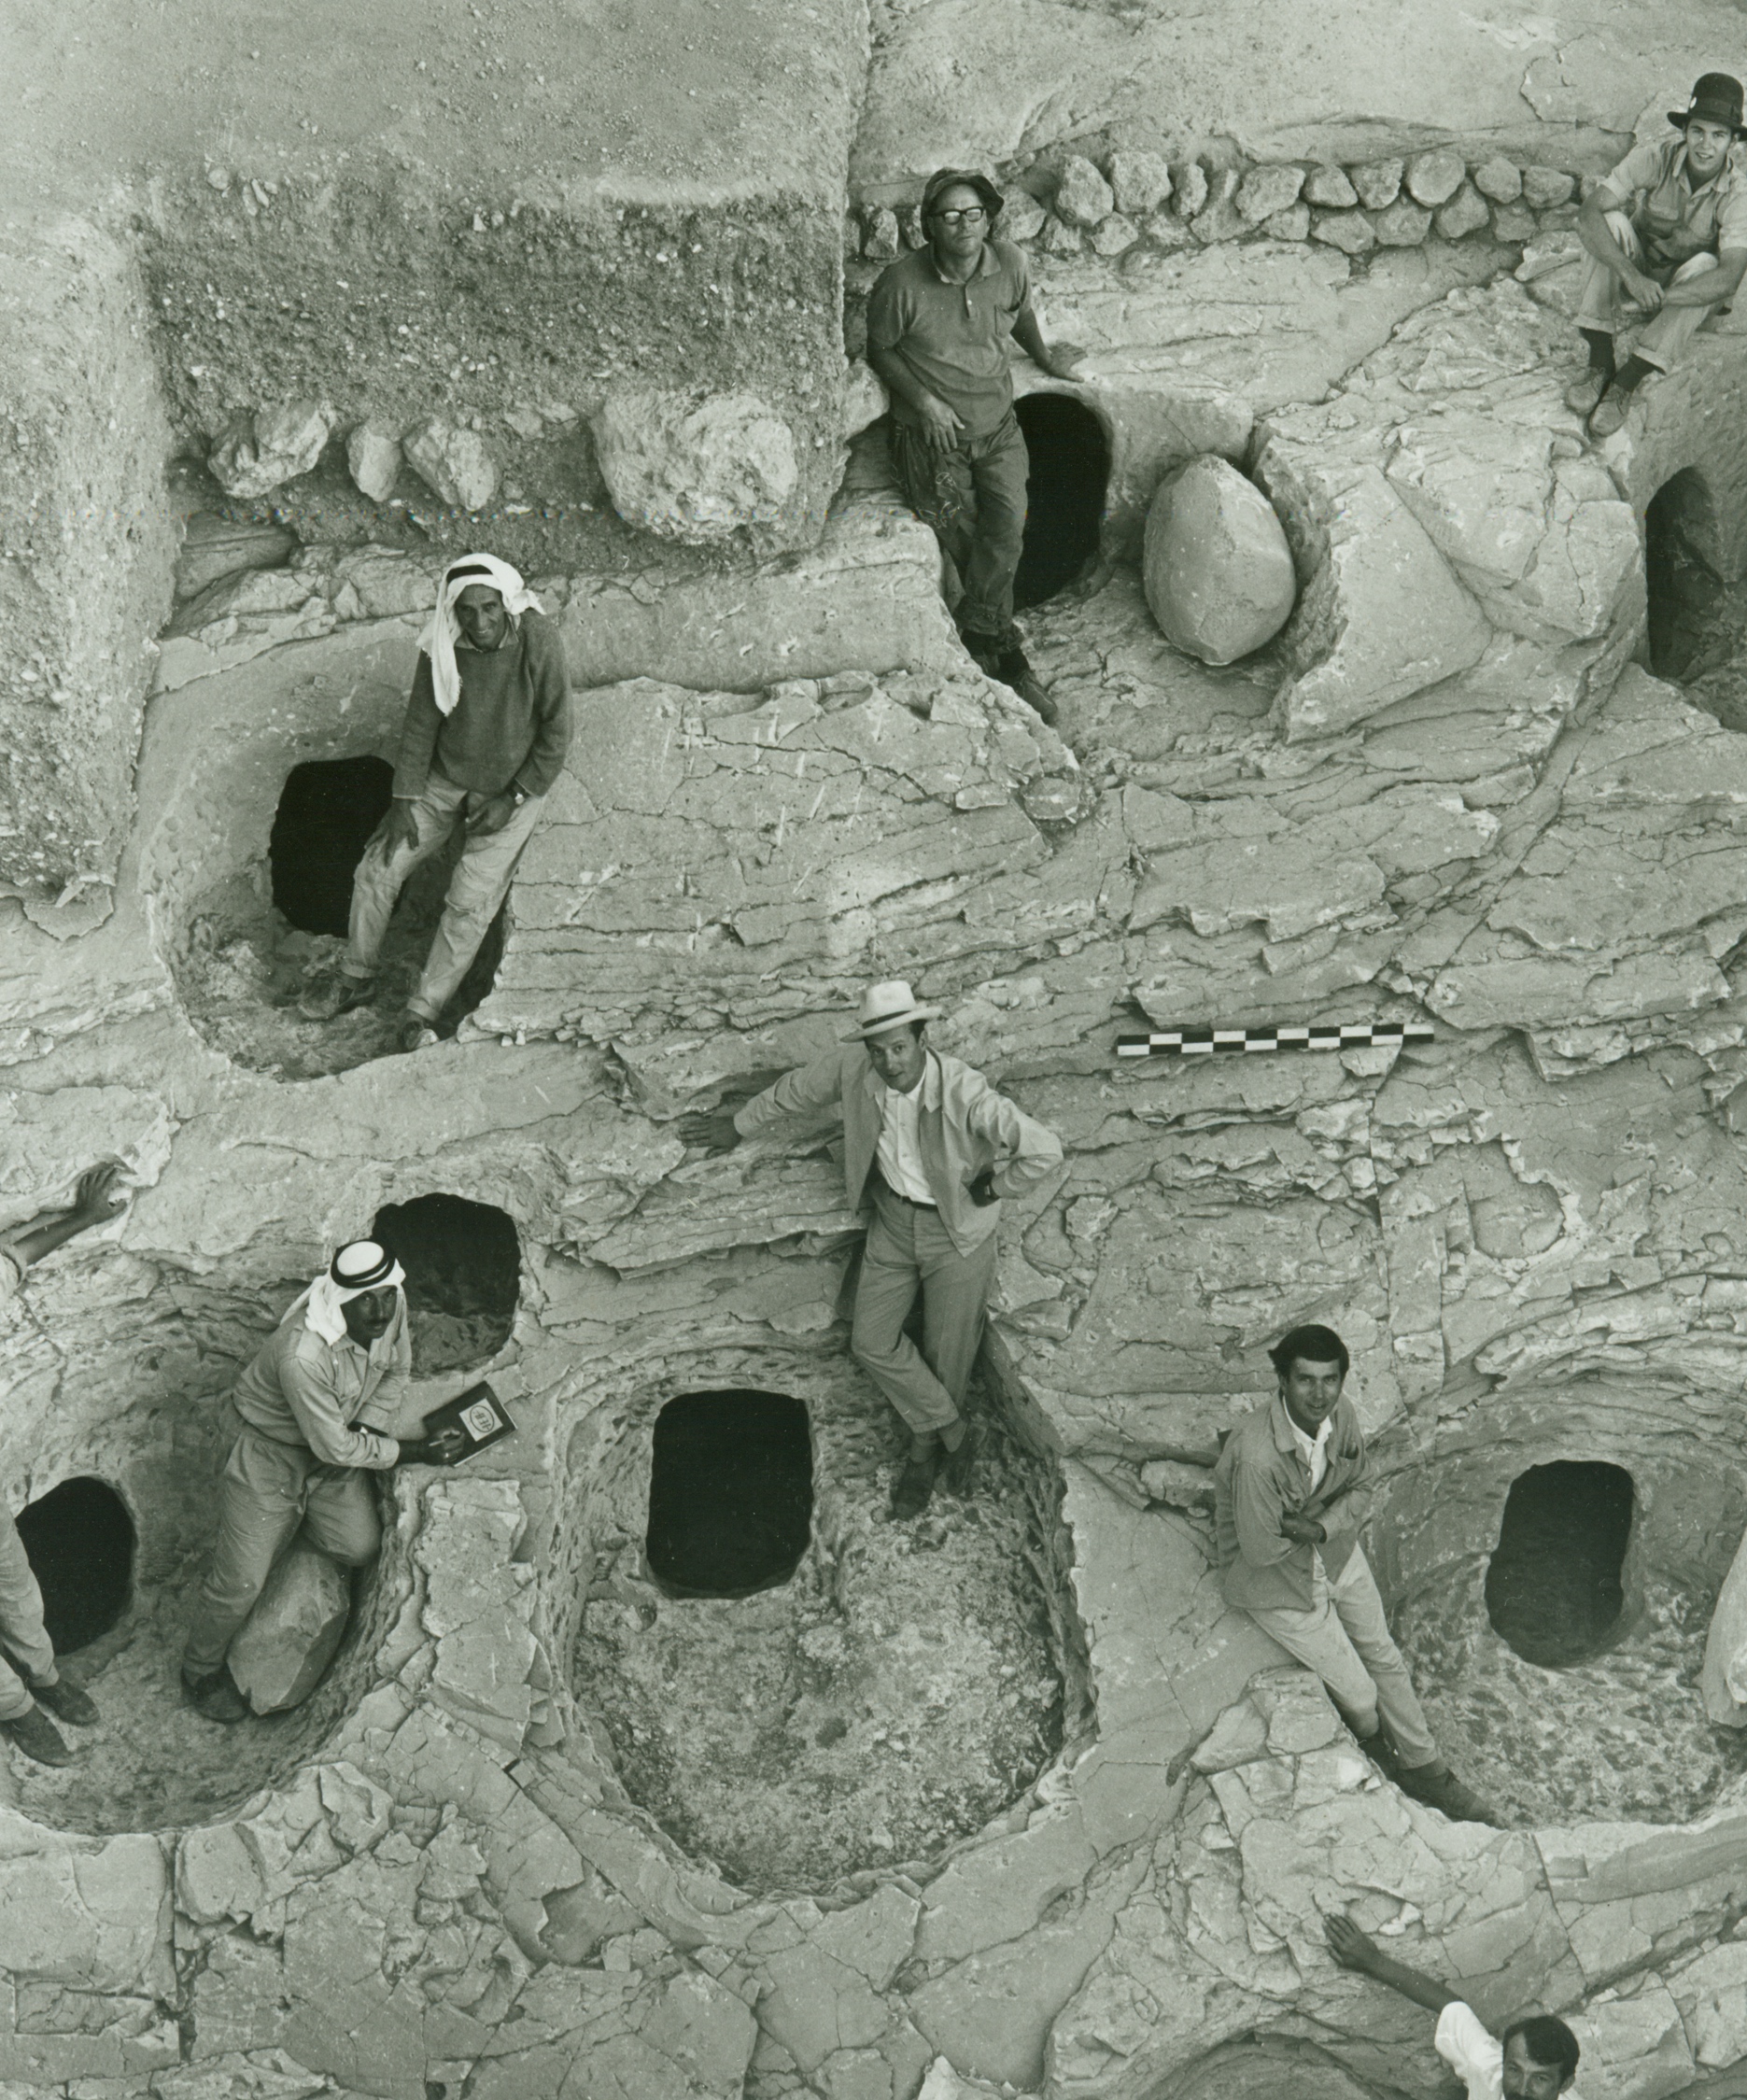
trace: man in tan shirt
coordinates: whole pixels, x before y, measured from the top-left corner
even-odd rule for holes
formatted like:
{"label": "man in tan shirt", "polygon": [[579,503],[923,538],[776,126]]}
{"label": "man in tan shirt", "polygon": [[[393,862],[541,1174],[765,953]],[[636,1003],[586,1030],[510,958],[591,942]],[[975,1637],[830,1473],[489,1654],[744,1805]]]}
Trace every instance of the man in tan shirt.
{"label": "man in tan shirt", "polygon": [[[398,1439],[389,1431],[406,1402],[412,1355],[401,1265],[375,1242],[348,1243],[290,1309],[242,1374],[229,1400],[232,1437],[218,1484],[218,1532],[187,1640],[182,1667],[184,1697],[204,1718],[227,1723],[241,1721],[250,1711],[224,1665],[230,1643],[251,1612],[275,1561],[302,1529],[311,1544],[347,1568],[368,1565],[377,1554],[381,1534],[371,1477],[402,1463],[451,1463],[465,1443],[458,1430],[444,1430],[429,1439]],[[429,1405],[440,1405],[464,1389],[478,1374],[465,1371],[430,1384]]]}
{"label": "man in tan shirt", "polygon": [[[98,1708],[83,1688],[61,1678],[54,1650],[45,1628],[43,1597],[10,1511],[0,1502],[0,1731],[35,1762],[56,1766],[70,1763],[73,1753],[48,1714],[77,1727],[92,1727],[99,1719]],[[78,1179],[73,1204],[65,1210],[46,1212],[0,1236],[0,1305],[18,1292],[27,1269],[77,1234],[111,1220],[126,1203],[119,1188],[120,1165],[105,1163],[87,1169]]]}
{"label": "man in tan shirt", "polygon": [[[696,1113],[680,1120],[684,1141],[720,1152],[790,1116],[835,1114],[843,1120],[845,1177],[852,1203],[872,1207],[853,1315],[851,1349],[911,1431],[909,1453],[894,1487],[893,1515],[901,1519],[918,1515],[932,1496],[937,1469],[949,1493],[967,1495],[982,1431],[965,1421],[960,1408],[979,1346],[995,1259],[1001,1199],[1035,1184],[1062,1162],[1061,1142],[968,1065],[927,1048],[923,1031],[940,1009],[917,1002],[907,981],[891,980],[872,986],[862,999],[857,1026],[843,1047],[785,1075],[735,1112]],[[903,1330],[920,1290],[924,1334],[920,1351]]]}

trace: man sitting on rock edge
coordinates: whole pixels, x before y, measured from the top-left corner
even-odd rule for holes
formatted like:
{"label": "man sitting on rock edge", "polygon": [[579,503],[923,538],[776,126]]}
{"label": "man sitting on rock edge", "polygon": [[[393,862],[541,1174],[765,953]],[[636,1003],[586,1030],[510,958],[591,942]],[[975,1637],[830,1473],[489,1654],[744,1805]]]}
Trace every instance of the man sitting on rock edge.
{"label": "man sitting on rock edge", "polygon": [[410,1052],[437,1043],[436,1022],[466,975],[490,926],[567,754],[571,728],[569,684],[561,639],[515,568],[477,553],[452,562],[443,573],[436,608],[423,636],[402,730],[389,810],[366,845],[354,878],[346,949],[337,970],[305,994],[299,1009],[306,1019],[327,1022],[370,1000],[394,906],[410,875],[444,848],[459,823],[465,830],[463,852],[449,884],[440,923],[401,1029],[400,1049]]}
{"label": "man sitting on rock edge", "polygon": [[1464,2084],[1471,2100],[1556,2100],[1571,2092],[1580,2058],[1578,2040],[1565,2022],[1550,2014],[1518,2018],[1496,2038],[1462,1999],[1430,1977],[1384,1954],[1372,1939],[1343,1915],[1323,1919],[1330,1949],[1339,1966],[1369,1976],[1439,2015],[1434,2041],[1439,2055]]}
{"label": "man sitting on rock edge", "polygon": [[873,289],[867,310],[867,360],[893,395],[891,452],[907,500],[934,531],[963,591],[955,614],[965,645],[984,673],[1011,686],[1050,724],[1055,708],[1031,671],[1013,617],[1013,587],[1022,548],[1030,458],[1016,416],[1007,340],[1014,339],[1042,371],[1071,381],[1083,353],[1071,345],[1047,346],[1031,303],[1029,267],[1023,250],[995,236],[1003,199],[992,181],[972,170],[942,170],[926,184],[920,211],[928,244],[887,266]]}
{"label": "man sitting on rock edge", "polygon": [[1495,1812],[1452,1771],[1438,1752],[1403,1659],[1389,1632],[1380,1596],[1358,1536],[1363,1515],[1354,1498],[1367,1473],[1367,1453],[1356,1411],[1342,1390],[1351,1360],[1344,1341],[1326,1326],[1292,1328],[1269,1353],[1279,1384],[1275,1398],[1249,1414],[1228,1437],[1215,1468],[1216,1550],[1227,1602],[1244,1611],[1300,1663],[1318,1675],[1365,1753],[1408,1794],[1458,1821],[1496,1822]]}
{"label": "man sitting on rock edge", "polygon": [[[55,1653],[46,1631],[41,1592],[10,1511],[0,1502],[0,1731],[35,1762],[60,1767],[72,1761],[72,1752],[48,1713],[76,1727],[92,1727],[100,1720],[97,1706],[82,1687],[60,1679]],[[77,1234],[112,1220],[127,1201],[117,1186],[121,1167],[107,1162],[87,1169],[78,1178],[72,1205],[62,1211],[49,1211],[0,1235],[0,1304],[17,1293],[27,1269]]]}
{"label": "man sitting on rock edge", "polygon": [[[982,1434],[960,1411],[979,1345],[996,1256],[1001,1199],[1036,1183],[1063,1160],[1060,1141],[966,1064],[926,1047],[924,1027],[941,1009],[917,1002],[908,981],[890,980],[870,986],[861,1002],[856,1027],[841,1048],[786,1074],[736,1111],[693,1112],[679,1119],[683,1142],[721,1153],[788,1116],[835,1113],[844,1123],[844,1174],[852,1206],[872,1206],[853,1314],[850,1349],[909,1429],[911,1446],[893,1489],[892,1515],[900,1521],[917,1515],[931,1499],[937,1468],[949,1494],[968,1496]],[[903,1329],[920,1290],[924,1336],[920,1351]]]}
{"label": "man sitting on rock edge", "polygon": [[[218,1487],[218,1534],[188,1636],[182,1666],[184,1698],[206,1720],[240,1722],[250,1711],[225,1665],[231,1642],[247,1618],[276,1560],[302,1528],[311,1545],[350,1569],[374,1560],[382,1534],[368,1475],[405,1463],[450,1464],[466,1444],[459,1429],[446,1428],[429,1439],[398,1439],[387,1432],[407,1400],[411,1351],[401,1265],[375,1242],[360,1239],[339,1248],[330,1265],[292,1304],[239,1379],[228,1402],[230,1439]],[[478,1380],[476,1369],[431,1379],[419,1396],[430,1408],[444,1404]],[[486,1369],[515,1360],[512,1343]]]}
{"label": "man sitting on rock edge", "polygon": [[[1566,393],[1567,406],[1588,418],[1589,432],[1600,440],[1624,425],[1644,379],[1670,370],[1710,312],[1726,306],[1747,272],[1747,172],[1739,165],[1733,148],[1744,134],[1742,83],[1726,74],[1705,74],[1696,82],[1687,110],[1667,113],[1680,138],[1635,147],[1583,203],[1576,230],[1591,261],[1583,283],[1576,325],[1589,350],[1589,369]],[[1616,369],[1615,336],[1642,322],[1635,352]]]}

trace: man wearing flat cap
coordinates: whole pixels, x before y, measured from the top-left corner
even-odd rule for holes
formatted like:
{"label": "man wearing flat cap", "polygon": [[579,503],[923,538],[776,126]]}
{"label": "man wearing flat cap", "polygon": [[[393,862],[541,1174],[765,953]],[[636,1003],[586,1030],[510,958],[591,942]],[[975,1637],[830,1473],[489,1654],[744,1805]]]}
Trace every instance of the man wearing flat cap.
{"label": "man wearing flat cap", "polygon": [[[931,1498],[937,1470],[949,1493],[968,1495],[982,1431],[965,1421],[960,1408],[978,1351],[995,1261],[1001,1200],[1036,1183],[1063,1161],[1061,1142],[968,1065],[926,1046],[925,1026],[941,1009],[917,1002],[908,982],[891,980],[869,987],[844,1046],[792,1071],[735,1111],[696,1112],[680,1120],[684,1141],[720,1153],[787,1117],[840,1116],[844,1133],[844,1167],[851,1202],[871,1212],[853,1314],[850,1348],[910,1431],[909,1452],[894,1488],[892,1514],[901,1519],[916,1515]],[[923,1305],[923,1344],[920,1350],[903,1330],[920,1290]]]}
{"label": "man wearing flat cap", "polygon": [[1049,721],[1054,711],[1031,671],[1013,618],[1013,586],[1022,547],[1029,459],[1016,416],[1008,350],[1009,337],[1051,376],[1071,381],[1082,353],[1069,345],[1048,348],[1032,306],[1029,270],[1023,251],[995,236],[1003,199],[993,182],[975,171],[943,170],[927,183],[920,210],[927,244],[887,267],[874,287],[867,311],[867,359],[893,395],[891,453],[908,501],[934,530],[963,590],[955,614],[966,648],[985,673],[1012,686]]}
{"label": "man wearing flat cap", "polygon": [[[341,1247],[329,1266],[293,1304],[240,1378],[228,1402],[230,1442],[218,1489],[218,1535],[189,1633],[182,1666],[184,1698],[205,1719],[238,1722],[250,1711],[225,1666],[231,1642],[248,1616],[275,1564],[301,1529],[308,1543],[349,1569],[374,1559],[382,1535],[369,1476],[404,1463],[450,1463],[464,1445],[459,1430],[444,1429],[429,1439],[398,1439],[388,1432],[406,1401],[412,1357],[401,1265],[379,1244],[364,1239]],[[474,1382],[476,1371],[428,1381],[418,1397],[439,1406]]]}
{"label": "man wearing flat cap", "polygon": [[[1591,435],[1605,438],[1623,426],[1645,377],[1670,370],[1708,315],[1728,303],[1747,270],[1747,178],[1734,148],[1742,135],[1743,89],[1738,78],[1713,72],[1698,79],[1686,110],[1667,113],[1678,137],[1636,147],[1590,194],[1578,216],[1577,233],[1591,259],[1581,295],[1577,324],[1590,352],[1587,371],[1566,393],[1567,405],[1587,418]],[[1624,363],[1616,363],[1615,338],[1634,327],[1640,330],[1634,350]]]}

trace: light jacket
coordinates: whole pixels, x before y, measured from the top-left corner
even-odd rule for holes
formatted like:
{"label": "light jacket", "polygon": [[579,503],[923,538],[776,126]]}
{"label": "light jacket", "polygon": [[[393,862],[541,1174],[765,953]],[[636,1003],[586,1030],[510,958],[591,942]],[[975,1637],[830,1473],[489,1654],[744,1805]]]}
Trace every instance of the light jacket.
{"label": "light jacket", "polygon": [[[1037,1182],[1063,1161],[1062,1146],[1054,1134],[993,1088],[979,1072],[956,1059],[930,1050],[926,1053],[918,1135],[927,1178],[944,1228],[960,1256],[967,1254],[997,1231],[1001,1204],[977,1205],[966,1191],[984,1168],[993,1167],[996,1197],[1010,1196]],[[736,1111],[735,1127],[748,1137],[788,1116],[820,1115],[837,1109],[844,1127],[844,1172],[850,1201],[859,1210],[866,1205],[888,1092],[862,1043],[844,1046],[788,1073]]]}
{"label": "light jacket", "polygon": [[[1365,1512],[1354,1493],[1368,1470],[1364,1439],[1351,1401],[1340,1399],[1332,1415],[1324,1479],[1313,1493],[1309,1466],[1299,1447],[1283,1399],[1278,1396],[1253,1411],[1231,1434],[1215,1467],[1215,1543],[1226,1601],[1235,1606],[1311,1610],[1313,1602],[1314,1556],[1319,1553],[1331,1582],[1340,1574],[1356,1545]],[[1282,1533],[1279,1521],[1286,1515],[1307,1516],[1324,1525],[1329,1537],[1320,1546],[1292,1542]]]}
{"label": "light jacket", "polygon": [[400,1444],[384,1431],[399,1414],[411,1369],[410,1336],[403,1293],[388,1330],[365,1351],[348,1336],[331,1346],[306,1327],[301,1307],[275,1331],[239,1378],[231,1400],[241,1420],[275,1443],[309,1448],[324,1465],[387,1471],[399,1461]]}

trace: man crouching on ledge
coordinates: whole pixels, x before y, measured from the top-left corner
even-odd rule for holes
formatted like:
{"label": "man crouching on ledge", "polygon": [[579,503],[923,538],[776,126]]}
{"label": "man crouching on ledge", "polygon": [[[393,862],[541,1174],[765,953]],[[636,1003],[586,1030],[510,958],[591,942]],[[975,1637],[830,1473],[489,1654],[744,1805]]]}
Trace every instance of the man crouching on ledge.
{"label": "man crouching on ledge", "polygon": [[1229,1436],[1215,1469],[1216,1547],[1227,1602],[1243,1610],[1297,1660],[1318,1675],[1366,1754],[1408,1794],[1458,1821],[1495,1823],[1495,1811],[1448,1769],[1433,1741],[1403,1658],[1391,1637],[1376,1585],[1357,1536],[1364,1515],[1354,1497],[1367,1472],[1366,1448],[1355,1409],[1342,1395],[1350,1356],[1341,1338],[1325,1326],[1306,1325],[1292,1329],[1269,1353],[1279,1383],[1276,1398],[1249,1415]]}

